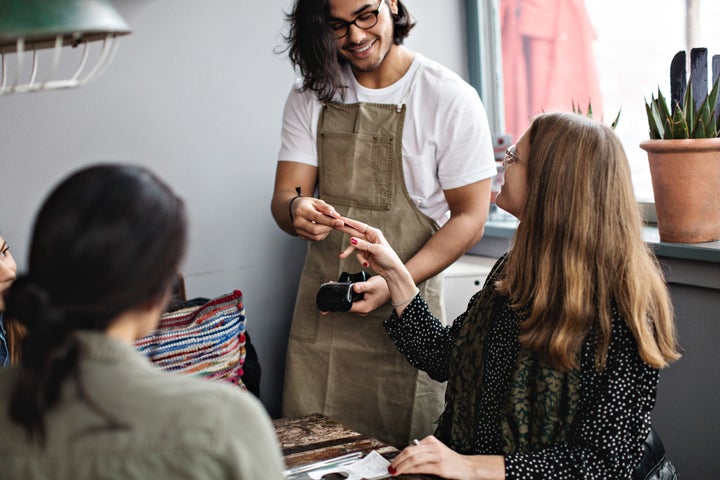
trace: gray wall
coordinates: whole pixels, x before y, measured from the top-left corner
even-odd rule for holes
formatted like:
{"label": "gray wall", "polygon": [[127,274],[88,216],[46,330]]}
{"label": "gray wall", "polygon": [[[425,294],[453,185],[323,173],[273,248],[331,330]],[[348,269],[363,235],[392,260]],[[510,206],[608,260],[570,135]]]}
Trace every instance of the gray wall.
{"label": "gray wall", "polygon": [[[191,228],[190,250],[183,267],[189,297],[214,297],[237,288],[244,292],[249,331],[258,350],[263,371],[262,399],[272,415],[279,416],[286,341],[299,273],[305,250],[305,243],[278,230],[269,211],[279,139],[282,108],[294,74],[286,57],[273,52],[282,43],[283,11],[289,9],[292,0],[239,1],[235,0],[117,0],[113,2],[135,33],[122,39],[116,60],[99,80],[79,89],[0,96],[0,229],[23,269],[33,216],[43,197],[59,179],[80,166],[103,160],[147,164],[184,197],[189,209]],[[407,4],[419,22],[406,44],[467,77],[466,52],[464,41],[464,9],[462,1],[407,0]]]}
{"label": "gray wall", "polygon": [[680,360],[661,372],[656,405],[652,416],[655,426],[664,442],[667,454],[677,468],[681,478],[694,479],[720,479],[720,458],[717,453],[717,441],[720,425],[717,400],[720,393],[720,352],[717,341],[720,336],[719,312],[720,308],[720,265],[716,263],[660,257],[669,285],[675,311],[679,341],[684,354]]}

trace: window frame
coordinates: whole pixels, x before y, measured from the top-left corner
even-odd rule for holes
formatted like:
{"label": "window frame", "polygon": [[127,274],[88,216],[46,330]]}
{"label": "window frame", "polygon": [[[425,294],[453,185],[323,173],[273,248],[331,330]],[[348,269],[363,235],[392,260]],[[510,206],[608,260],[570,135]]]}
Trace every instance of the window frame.
{"label": "window frame", "polygon": [[495,134],[503,134],[505,130],[504,99],[501,38],[499,8],[499,0],[465,0],[467,47],[469,82],[477,91],[485,107],[491,131]]}

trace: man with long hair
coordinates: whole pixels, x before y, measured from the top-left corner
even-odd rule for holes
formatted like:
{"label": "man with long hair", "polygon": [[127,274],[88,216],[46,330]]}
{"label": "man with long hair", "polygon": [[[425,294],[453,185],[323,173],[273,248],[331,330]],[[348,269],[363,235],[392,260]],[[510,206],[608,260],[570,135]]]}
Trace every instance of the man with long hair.
{"label": "man with long hair", "polygon": [[298,293],[289,342],[282,414],[290,416],[321,412],[367,434],[399,446],[432,431],[442,410],[444,386],[408,365],[385,335],[381,323],[389,317],[392,307],[386,281],[378,275],[352,286],[364,298],[353,303],[349,312],[322,315],[314,301],[321,283],[336,280],[343,271],[353,273],[358,267],[337,257],[344,243],[342,234],[332,229],[340,224],[339,215],[382,226],[434,311],[442,312],[440,273],[481,238],[489,207],[491,178],[496,172],[487,117],[477,92],[452,71],[402,46],[414,23],[406,7],[398,0],[297,0],[287,18],[289,29],[286,38],[289,57],[301,77],[289,94],[285,108],[272,207],[273,216],[281,229],[310,242]]}

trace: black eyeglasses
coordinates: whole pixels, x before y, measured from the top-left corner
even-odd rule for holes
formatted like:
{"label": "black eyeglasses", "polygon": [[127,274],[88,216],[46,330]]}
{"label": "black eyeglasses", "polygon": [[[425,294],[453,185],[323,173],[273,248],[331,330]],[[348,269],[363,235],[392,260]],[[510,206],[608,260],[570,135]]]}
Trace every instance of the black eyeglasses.
{"label": "black eyeglasses", "polygon": [[359,28],[365,30],[369,29],[375,26],[378,21],[378,17],[383,0],[380,0],[375,10],[362,13],[356,17],[353,21],[349,22],[339,19],[333,19],[328,22],[329,27],[334,33],[338,39],[343,38],[349,33],[349,29],[352,24]]}
{"label": "black eyeglasses", "polygon": [[517,149],[516,145],[511,145],[505,152],[505,156],[502,164],[503,168],[507,168],[507,166],[514,163],[525,164],[525,162],[518,157],[516,153],[516,149]]}

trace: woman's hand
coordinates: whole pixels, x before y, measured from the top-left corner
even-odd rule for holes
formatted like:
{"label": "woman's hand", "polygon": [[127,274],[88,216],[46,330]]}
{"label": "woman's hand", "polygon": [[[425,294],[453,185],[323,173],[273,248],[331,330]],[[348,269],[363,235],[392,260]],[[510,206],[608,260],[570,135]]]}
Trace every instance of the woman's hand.
{"label": "woman's hand", "polygon": [[420,442],[405,448],[391,463],[388,471],[393,475],[416,473],[432,474],[446,479],[483,480],[505,479],[504,457],[500,456],[477,455],[473,456],[462,455],[452,450],[441,442],[433,435],[427,437]]}
{"label": "woman's hand", "polygon": [[386,273],[398,270],[405,270],[404,264],[389,244],[380,230],[358,221],[344,217],[340,217],[344,224],[335,228],[350,235],[350,245],[340,254],[340,258],[347,258],[354,252],[359,263],[365,268],[371,268],[384,277]]}
{"label": "woman's hand", "polygon": [[[363,294],[363,298],[353,302],[349,312],[357,314],[361,316],[366,316],[382,305],[386,304],[391,297],[389,292],[389,288],[386,281],[379,275],[370,276],[367,281],[361,282],[354,282],[351,287],[355,293]],[[329,315],[335,312],[325,311],[321,311],[321,315]]]}
{"label": "woman's hand", "polygon": [[353,302],[350,312],[362,315],[367,315],[379,307],[387,303],[391,299],[389,289],[386,281],[379,275],[371,276],[366,282],[358,282],[353,284],[354,292],[363,294],[363,299]]}
{"label": "woman's hand", "polygon": [[[404,309],[418,292],[412,276],[396,253],[389,244],[380,230],[358,221],[344,217],[340,217],[344,225],[335,228],[350,235],[350,244],[339,256],[344,259],[350,256],[354,252],[359,263],[365,268],[371,268],[382,277],[387,285],[387,290],[379,283],[379,279],[370,278],[364,286],[376,288],[369,291],[370,295],[366,295],[369,303],[364,304],[360,302],[350,310],[360,313],[366,313],[375,309],[380,302],[385,303],[389,298],[396,310],[397,315],[401,316]],[[361,293],[358,289],[364,287],[357,284],[355,291]]]}

